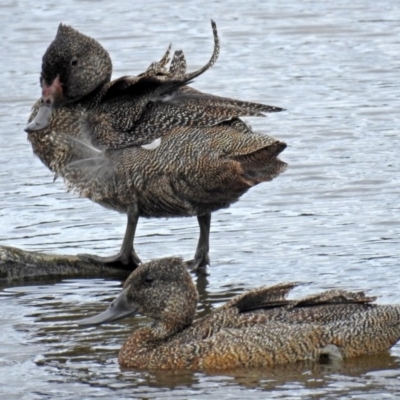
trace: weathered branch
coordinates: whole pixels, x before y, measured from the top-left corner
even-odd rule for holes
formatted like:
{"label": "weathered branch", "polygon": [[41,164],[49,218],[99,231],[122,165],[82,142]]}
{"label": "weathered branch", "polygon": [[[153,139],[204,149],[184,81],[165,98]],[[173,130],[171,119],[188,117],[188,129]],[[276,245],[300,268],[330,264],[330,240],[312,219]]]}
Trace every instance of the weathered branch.
{"label": "weathered branch", "polygon": [[49,254],[37,252],[31,252],[12,247],[4,246],[0,246],[0,281],[5,281],[9,282],[18,280],[58,278],[56,277],[69,278],[109,278],[124,279],[129,275],[130,271],[109,267],[99,263],[94,263],[80,259],[76,256],[70,255]]}

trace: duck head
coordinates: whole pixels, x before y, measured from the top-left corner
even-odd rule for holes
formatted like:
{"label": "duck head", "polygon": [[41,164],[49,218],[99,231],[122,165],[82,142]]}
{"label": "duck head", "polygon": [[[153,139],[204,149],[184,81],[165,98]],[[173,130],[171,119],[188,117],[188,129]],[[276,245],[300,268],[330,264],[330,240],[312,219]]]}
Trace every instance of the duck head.
{"label": "duck head", "polygon": [[48,125],[52,110],[65,104],[76,102],[88,95],[102,85],[110,81],[112,70],[112,63],[108,52],[95,40],[66,25],[60,24],[55,38],[46,51],[42,60],[42,68],[40,78],[40,83],[42,90],[41,104],[38,113],[32,122],[26,127],[26,131],[34,131],[42,129]]}
{"label": "duck head", "polygon": [[89,318],[78,321],[78,325],[94,325],[114,321],[137,314],[145,315],[162,324],[169,334],[177,332],[191,324],[195,314],[198,298],[197,290],[181,258],[164,258],[141,265],[133,271],[125,283],[122,291],[119,295],[103,313]]}

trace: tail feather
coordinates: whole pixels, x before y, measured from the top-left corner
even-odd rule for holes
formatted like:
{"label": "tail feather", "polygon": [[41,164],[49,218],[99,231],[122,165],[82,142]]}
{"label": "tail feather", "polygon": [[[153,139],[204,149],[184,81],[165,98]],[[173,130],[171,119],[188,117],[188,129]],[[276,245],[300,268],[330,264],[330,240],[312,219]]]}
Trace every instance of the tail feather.
{"label": "tail feather", "polygon": [[211,24],[213,33],[214,43],[214,47],[212,55],[208,63],[198,70],[191,73],[189,73],[184,76],[184,80],[188,82],[191,81],[197,77],[201,75],[213,66],[216,62],[218,58],[220,49],[220,44],[217,30],[216,23],[212,20],[211,19]]}
{"label": "tail feather", "polygon": [[172,60],[170,64],[169,71],[170,76],[174,77],[175,78],[183,78],[185,75],[187,66],[185,57],[183,51],[179,50],[176,50],[174,54]]}
{"label": "tail feather", "polygon": [[251,153],[245,153],[243,154],[230,156],[229,158],[239,162],[243,170],[244,176],[247,182],[252,186],[266,181],[270,181],[285,171],[287,167],[286,163],[276,157],[286,148],[286,144],[278,141],[270,145],[266,146]]}
{"label": "tail feather", "polygon": [[246,292],[243,294],[235,297],[225,304],[221,309],[233,308],[233,307],[237,308],[239,312],[243,312],[255,309],[257,307],[261,304],[265,307],[266,304],[287,304],[286,298],[289,292],[294,288],[300,284],[296,282],[289,282],[287,283],[282,283],[272,286],[260,288]]}

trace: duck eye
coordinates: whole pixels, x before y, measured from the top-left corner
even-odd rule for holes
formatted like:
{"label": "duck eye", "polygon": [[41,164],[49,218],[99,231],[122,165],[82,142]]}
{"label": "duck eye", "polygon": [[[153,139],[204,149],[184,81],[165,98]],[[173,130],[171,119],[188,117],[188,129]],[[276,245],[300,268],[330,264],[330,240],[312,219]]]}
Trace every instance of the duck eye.
{"label": "duck eye", "polygon": [[72,66],[76,66],[78,64],[78,60],[77,57],[73,57],[70,63]]}
{"label": "duck eye", "polygon": [[144,278],[144,283],[148,285],[152,283],[154,281],[154,277],[151,275],[146,275]]}

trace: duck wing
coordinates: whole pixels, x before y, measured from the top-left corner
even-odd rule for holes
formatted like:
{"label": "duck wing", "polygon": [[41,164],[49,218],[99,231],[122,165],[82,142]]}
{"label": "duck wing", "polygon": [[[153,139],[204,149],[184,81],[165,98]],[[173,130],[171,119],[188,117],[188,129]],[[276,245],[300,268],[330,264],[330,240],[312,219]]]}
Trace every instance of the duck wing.
{"label": "duck wing", "polygon": [[244,312],[256,309],[265,308],[281,307],[289,304],[291,302],[287,298],[287,296],[291,290],[300,284],[296,282],[290,282],[286,283],[281,283],[273,286],[263,287],[246,292],[231,299],[231,300],[221,307],[221,309],[235,308],[240,312]]}
{"label": "duck wing", "polygon": [[243,116],[264,116],[264,113],[282,111],[282,108],[216,96],[200,92],[188,86],[192,81],[210,68],[217,60],[220,47],[216,24],[212,20],[212,26],[214,38],[214,50],[208,63],[198,70],[191,73],[186,73],[186,61],[182,51],[175,51],[168,72],[165,68],[169,55],[169,48],[159,63],[153,63],[146,72],[136,77],[123,77],[113,82],[108,88],[101,100],[100,113],[93,114],[91,122],[96,123],[91,125],[100,127],[95,134],[95,139],[103,145],[114,149],[135,146],[146,145],[163,136],[176,126],[188,126],[205,127],[214,126],[227,121],[234,121]]}
{"label": "duck wing", "polygon": [[293,301],[290,305],[291,309],[292,308],[308,307],[318,305],[350,304],[367,304],[371,303],[375,301],[377,297],[375,296],[367,297],[364,291],[354,292],[343,290],[333,289],[314,295],[309,296],[299,300]]}
{"label": "duck wing", "polygon": [[370,304],[376,300],[375,296],[367,297],[364,291],[354,292],[336,289],[327,291],[296,300],[288,300],[287,296],[290,291],[299,285],[299,283],[293,282],[289,282],[268,287],[264,287],[250,291],[235,297],[225,304],[221,309],[235,308],[239,313],[243,313],[258,310],[268,310],[285,307],[286,310],[309,308],[320,306],[328,306],[356,304]]}

